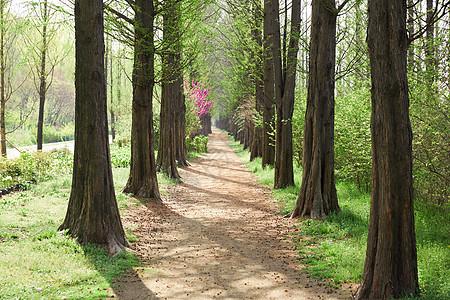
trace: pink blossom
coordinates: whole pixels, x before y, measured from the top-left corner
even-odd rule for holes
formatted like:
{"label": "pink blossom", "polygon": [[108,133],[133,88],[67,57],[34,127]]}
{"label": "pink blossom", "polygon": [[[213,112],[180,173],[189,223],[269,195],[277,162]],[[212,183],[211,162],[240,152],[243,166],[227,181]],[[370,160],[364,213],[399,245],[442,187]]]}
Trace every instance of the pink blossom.
{"label": "pink blossom", "polygon": [[196,103],[197,109],[198,109],[197,116],[201,117],[199,116],[210,114],[212,108],[215,101],[208,101],[207,98],[209,95],[210,88],[205,89],[203,84],[201,82],[195,83],[194,78],[190,85],[185,81],[185,91],[188,95],[190,100]]}

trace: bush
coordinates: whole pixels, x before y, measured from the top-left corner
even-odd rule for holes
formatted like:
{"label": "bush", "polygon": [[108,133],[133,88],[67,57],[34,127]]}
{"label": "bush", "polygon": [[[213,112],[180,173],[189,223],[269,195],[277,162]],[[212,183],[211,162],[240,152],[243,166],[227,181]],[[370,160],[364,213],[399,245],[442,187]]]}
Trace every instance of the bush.
{"label": "bush", "polygon": [[51,143],[67,141],[75,139],[74,138],[75,129],[73,123],[59,127],[49,126],[45,126],[43,130],[43,143]]}
{"label": "bush", "polygon": [[[303,87],[299,87],[296,91],[296,98],[294,104],[294,111],[292,119],[292,131],[293,153],[293,157],[299,167],[302,163],[303,149],[303,135],[304,123],[305,119],[306,105],[307,89]],[[275,136],[275,133],[272,134]]]}
{"label": "bush", "polygon": [[0,187],[4,188],[16,185],[26,185],[30,183],[35,183],[39,181],[45,180],[53,176],[70,172],[72,164],[72,154],[66,149],[65,149],[48,152],[22,152],[19,158],[13,159],[0,159]]}
{"label": "bush", "polygon": [[131,140],[131,136],[132,118],[131,114],[129,115],[123,116],[119,116],[116,121],[114,125],[115,131],[116,137],[115,135],[115,140],[119,142],[121,146],[125,146],[130,144]]}
{"label": "bush", "polygon": [[207,144],[209,140],[210,139],[206,136],[202,135],[198,135],[193,138],[193,139],[188,136],[187,138],[186,136],[186,144],[188,151],[196,152],[201,153],[207,152]]}
{"label": "bush", "polygon": [[423,84],[419,83],[412,86],[411,91],[411,119],[413,135],[413,153],[414,161],[413,165],[414,185],[417,199],[437,208],[442,209],[449,210],[450,206],[450,152],[449,148],[450,140],[450,117],[449,113],[450,101],[449,95],[445,93],[446,88],[435,88],[435,94],[427,96],[427,87]]}
{"label": "bush", "polygon": [[366,191],[370,190],[371,178],[371,134],[370,129],[371,101],[370,90],[366,86],[349,90],[342,90],[337,93],[336,102],[335,133],[335,163],[336,175],[344,179],[355,183],[360,190]]}
{"label": "bush", "polygon": [[129,167],[131,163],[131,148],[129,147],[125,147],[118,145],[114,144],[110,146],[111,156],[111,165],[114,167]]}

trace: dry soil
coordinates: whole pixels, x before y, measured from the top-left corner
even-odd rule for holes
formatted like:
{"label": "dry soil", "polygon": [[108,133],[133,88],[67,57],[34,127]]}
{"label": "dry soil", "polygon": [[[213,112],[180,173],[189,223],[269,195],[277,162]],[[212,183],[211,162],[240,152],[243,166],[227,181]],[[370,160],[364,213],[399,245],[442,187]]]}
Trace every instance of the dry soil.
{"label": "dry soil", "polygon": [[111,297],[118,297],[122,299],[350,299],[352,290],[332,288],[313,279],[298,261],[295,248],[288,234],[295,230],[296,221],[282,218],[279,214],[279,207],[270,194],[269,188],[259,185],[255,176],[249,172],[229,146],[226,134],[214,129],[208,145],[208,154],[191,162],[189,167],[181,169],[182,182],[168,188],[163,197],[164,203],[158,204],[151,201],[143,201],[140,205],[133,207],[123,219],[126,226],[132,228],[134,235],[139,239],[130,246],[143,261],[143,265],[119,278],[113,284],[114,293]]}

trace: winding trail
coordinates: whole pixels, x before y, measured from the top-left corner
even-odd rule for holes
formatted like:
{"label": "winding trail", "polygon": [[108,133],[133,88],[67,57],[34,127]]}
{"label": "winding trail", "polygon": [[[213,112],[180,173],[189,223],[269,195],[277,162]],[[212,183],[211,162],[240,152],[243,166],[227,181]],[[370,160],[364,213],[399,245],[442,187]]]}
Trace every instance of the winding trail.
{"label": "winding trail", "polygon": [[312,279],[297,261],[295,250],[292,243],[286,235],[294,230],[295,221],[282,218],[278,213],[279,207],[271,197],[268,188],[259,185],[254,175],[248,172],[240,160],[229,146],[226,134],[214,129],[208,145],[210,151],[205,157],[194,160],[189,167],[181,169],[182,183],[170,187],[162,205],[149,200],[135,207],[123,218],[126,226],[133,229],[133,233],[139,240],[131,244],[132,248],[143,261],[144,265],[117,279],[113,285],[115,296],[124,299],[350,299],[350,292],[334,289]]}

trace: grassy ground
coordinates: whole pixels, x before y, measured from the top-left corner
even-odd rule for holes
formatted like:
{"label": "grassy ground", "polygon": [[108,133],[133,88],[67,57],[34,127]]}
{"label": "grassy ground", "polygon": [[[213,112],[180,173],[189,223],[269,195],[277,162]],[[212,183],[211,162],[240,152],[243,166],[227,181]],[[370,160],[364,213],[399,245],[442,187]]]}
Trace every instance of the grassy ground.
{"label": "grassy ground", "polygon": [[[370,207],[370,194],[361,192],[351,183],[337,180],[336,185],[341,212],[330,216],[324,221],[307,220],[299,221],[297,230],[292,234],[297,246],[300,261],[308,266],[307,269],[317,278],[326,278],[331,279],[332,284],[338,286],[343,283],[360,282],[362,275],[367,244],[367,237]],[[415,213],[419,282],[423,299],[450,299],[450,220],[448,212],[438,211],[420,203],[416,203]],[[282,203],[280,214],[288,213],[293,209],[299,193],[302,170],[298,166],[294,166],[294,170],[296,187],[284,189],[273,190],[273,196]],[[250,156],[248,150],[242,150],[242,145],[236,142],[231,142],[232,147],[247,165],[249,169],[257,175],[261,184],[273,186],[273,168],[261,169],[261,158],[248,163]]]}
{"label": "grassy ground", "polygon": [[[111,284],[115,277],[130,268],[137,266],[140,262],[134,255],[125,253],[113,258],[109,257],[107,252],[92,245],[81,246],[72,239],[68,238],[56,230],[62,222],[66,212],[71,185],[71,176],[68,171],[66,174],[55,174],[45,181],[40,182],[36,185],[31,185],[31,189],[23,192],[11,194],[0,198],[0,299],[96,299],[108,297],[112,293]],[[138,203],[135,199],[120,193],[129,175],[129,168],[113,168],[114,179],[117,200],[122,214],[126,214],[127,208]],[[158,180],[161,188],[170,184],[169,180],[161,175]],[[134,239],[129,228],[125,228],[129,241]]]}

